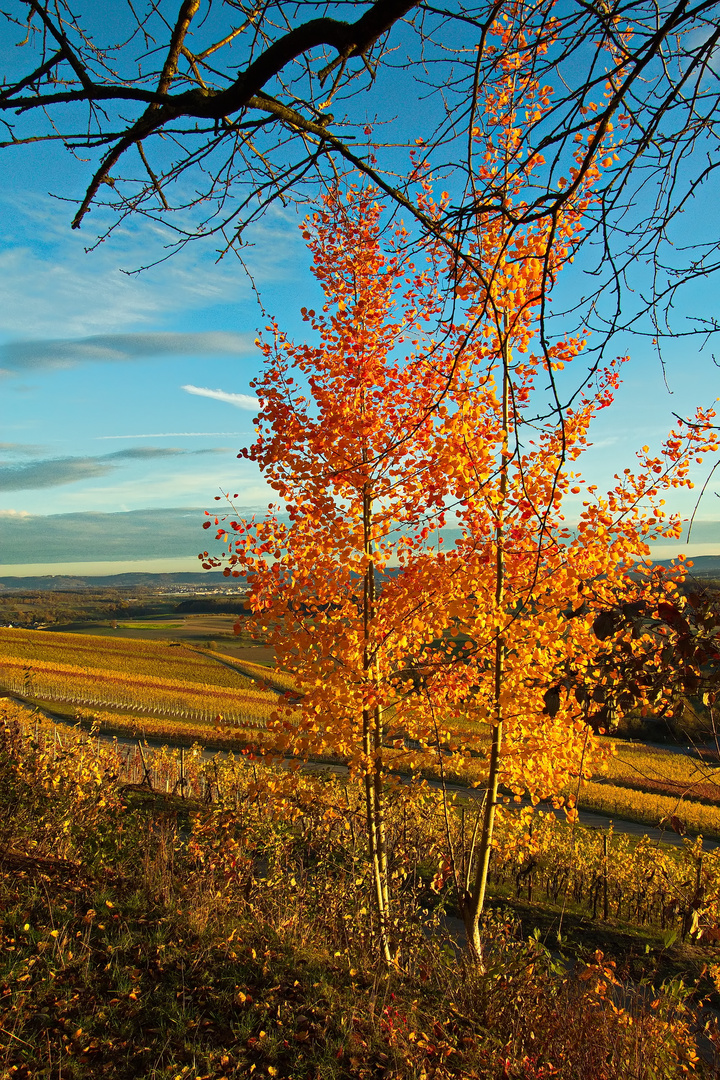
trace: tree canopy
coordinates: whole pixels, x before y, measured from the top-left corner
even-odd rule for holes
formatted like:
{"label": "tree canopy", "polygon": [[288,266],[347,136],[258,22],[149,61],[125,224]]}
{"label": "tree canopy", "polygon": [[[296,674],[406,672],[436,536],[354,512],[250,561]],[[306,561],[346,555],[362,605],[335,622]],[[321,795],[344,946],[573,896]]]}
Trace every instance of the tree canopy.
{"label": "tree canopy", "polygon": [[[669,611],[676,596],[676,574],[652,574],[647,541],[677,535],[680,521],[662,507],[667,490],[690,485],[689,461],[717,448],[711,409],[671,433],[658,455],[646,445],[604,496],[577,471],[595,416],[612,403],[619,362],[603,370],[571,407],[537,418],[536,383],[579,360],[585,340],[567,336],[538,351],[541,260],[532,255],[544,235],[527,231],[520,265],[511,250],[491,259],[497,271],[493,289],[468,278],[458,289],[458,320],[428,334],[443,306],[440,287],[447,253],[437,239],[421,270],[405,257],[405,228],[383,231],[376,190],[351,185],[328,195],[303,228],[323,296],[321,311],[302,309],[308,339],[295,343],[273,319],[258,342],[264,357],[263,375],[252,384],[260,400],[255,442],[240,454],[256,462],[278,501],[261,518],[236,516],[234,502],[204,523],[227,548],[227,556],[200,555],[205,569],[226,563],[225,575],[244,576],[256,633],[273,645],[279,667],[295,676],[299,692],[274,717],[282,748],[304,756],[332,751],[363,778],[379,928],[386,961],[393,958],[384,799],[388,766],[417,767],[414,749],[434,747],[442,771],[465,754],[488,760],[487,792],[473,881],[454,875],[469,944],[481,958],[480,925],[500,784],[518,797],[560,796],[570,777],[581,776],[597,746],[592,732],[606,729],[610,699],[620,712],[659,701],[663,691],[643,678],[647,660],[667,642],[638,624],[626,642],[624,620],[650,609],[644,593]],[[595,696],[601,659],[616,646],[602,620],[623,633],[623,664],[634,676],[632,693],[612,684]],[[567,209],[551,253],[567,264],[593,193],[585,189]],[[475,239],[479,248],[506,249],[501,222]],[[581,492],[584,497],[576,528],[566,522],[562,503]],[[447,547],[441,534],[449,515],[456,521],[458,537]],[[443,213],[427,187],[422,204],[429,215]],[[617,619],[607,608],[623,598]]]}

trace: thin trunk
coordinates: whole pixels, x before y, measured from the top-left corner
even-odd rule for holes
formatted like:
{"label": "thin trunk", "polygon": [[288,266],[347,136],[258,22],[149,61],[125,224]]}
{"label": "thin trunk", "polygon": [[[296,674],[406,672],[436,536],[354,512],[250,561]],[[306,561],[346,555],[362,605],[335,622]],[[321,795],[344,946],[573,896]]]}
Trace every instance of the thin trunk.
{"label": "thin trunk", "polygon": [[[390,897],[384,802],[384,784],[382,764],[382,746],[384,734],[383,709],[378,705],[375,710],[375,721],[374,742],[375,760],[373,780],[374,809],[376,825],[376,838],[380,881],[383,897],[384,925],[383,934],[383,949],[386,954],[389,948]],[[389,953],[385,958],[390,959]]]}
{"label": "thin trunk", "polygon": [[502,393],[502,460],[500,470],[499,494],[495,532],[496,562],[495,571],[495,594],[494,599],[497,622],[493,668],[493,732],[489,765],[488,784],[473,888],[462,896],[460,905],[467,936],[467,947],[479,966],[483,967],[483,953],[479,925],[485,902],[496,814],[503,734],[503,715],[501,697],[504,677],[505,643],[502,632],[503,608],[505,589],[504,516],[508,484],[509,404],[510,380],[508,343],[503,339],[502,350],[503,370]]}
{"label": "thin trunk", "polygon": [[[389,880],[385,817],[383,763],[383,745],[385,734],[384,709],[378,700],[375,706],[374,715],[374,748],[375,756],[374,779],[374,800],[379,864],[381,881],[384,899],[384,906],[387,928],[389,933],[390,905]],[[376,651],[374,659],[374,674],[376,693],[379,693],[381,678],[379,657]],[[375,593],[374,564],[373,566],[373,597]]]}
{"label": "thin trunk", "polygon": [[[363,748],[366,760],[365,789],[369,853],[373,875],[381,950],[384,959],[388,964],[393,962],[389,931],[390,915],[387,855],[385,831],[382,765],[382,746],[384,734],[383,713],[380,705],[377,701],[372,708],[363,707]],[[372,494],[370,482],[366,481],[363,490],[363,530],[364,550],[367,560],[364,582],[363,623],[363,670],[366,682],[372,678],[377,691],[379,687],[379,666],[371,645],[371,629],[375,614],[376,588],[372,531]]]}

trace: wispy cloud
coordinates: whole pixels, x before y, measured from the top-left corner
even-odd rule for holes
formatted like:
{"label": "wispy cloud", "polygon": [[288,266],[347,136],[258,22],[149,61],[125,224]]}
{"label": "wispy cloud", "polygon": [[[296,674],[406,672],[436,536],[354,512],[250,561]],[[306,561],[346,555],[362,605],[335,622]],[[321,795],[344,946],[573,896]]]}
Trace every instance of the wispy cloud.
{"label": "wispy cloud", "polygon": [[124,333],[95,335],[83,338],[13,341],[0,346],[0,367],[7,372],[67,368],[90,362],[122,362],[155,357],[186,355],[221,356],[235,356],[253,351],[252,335],[217,331],[199,333]]}
{"label": "wispy cloud", "polygon": [[113,471],[124,461],[149,461],[155,459],[182,456],[197,456],[226,452],[224,448],[207,448],[191,451],[177,448],[147,447],[130,447],[108,455],[46,459],[19,464],[11,463],[0,463],[0,491],[17,491],[47,488],[105,476]]}
{"label": "wispy cloud", "polygon": [[224,452],[224,448],[204,448],[196,450],[190,450],[174,447],[130,447],[104,456],[103,460],[122,459],[141,459],[158,458],[183,455],[192,456]]}
{"label": "wispy cloud", "polygon": [[[179,258],[172,258],[138,275],[120,272],[167,258],[170,232],[142,217],[128,221],[110,240],[87,255],[87,246],[110,222],[99,207],[92,215],[92,226],[79,232],[70,229],[71,209],[64,210],[42,191],[8,183],[0,191],[0,211],[3,221],[3,235],[0,241],[0,291],[4,297],[0,310],[0,330],[6,337],[21,338],[27,336],[29,314],[34,335],[48,337],[75,337],[163,326],[175,329],[170,319],[221,304],[247,304],[254,310],[251,288],[232,259],[217,261],[214,246],[209,240],[185,247]],[[257,283],[296,280],[305,263],[303,242],[297,229],[298,218],[291,211],[273,214],[251,232],[254,245],[246,250],[250,268]]]}
{"label": "wispy cloud", "polygon": [[212,389],[186,384],[180,388],[190,394],[209,398],[221,401],[242,409],[254,410],[260,407],[258,399],[252,396],[238,393],[227,392],[220,389]]}
{"label": "wispy cloud", "polygon": [[9,442],[0,442],[0,454],[7,454],[19,456],[26,456],[35,457],[42,451],[42,447],[32,444],[25,444]]}
{"label": "wispy cloud", "polygon": [[53,459],[20,465],[0,465],[0,491],[18,491],[54,487],[105,475],[113,470],[113,464],[98,458],[86,457]]}
{"label": "wispy cloud", "polygon": [[[95,436],[96,440],[112,440],[135,439],[158,438],[176,438],[199,437],[227,437],[253,434],[248,431],[234,432],[178,432],[146,434],[114,435]],[[0,444],[1,449],[3,444]]]}

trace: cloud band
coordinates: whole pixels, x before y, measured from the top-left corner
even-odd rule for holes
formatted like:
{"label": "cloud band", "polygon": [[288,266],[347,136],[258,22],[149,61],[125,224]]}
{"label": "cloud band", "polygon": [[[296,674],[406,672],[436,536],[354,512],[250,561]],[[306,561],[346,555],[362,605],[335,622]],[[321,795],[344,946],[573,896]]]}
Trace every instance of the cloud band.
{"label": "cloud band", "polygon": [[199,333],[149,333],[107,334],[75,339],[35,340],[9,342],[0,347],[0,366],[7,373],[36,370],[71,368],[83,363],[98,362],[122,362],[177,355],[232,356],[251,353],[254,347],[252,335],[218,331]]}
{"label": "cloud band", "polygon": [[0,463],[0,491],[11,491],[32,490],[58,486],[108,475],[124,460],[143,461],[180,456],[193,456],[225,452],[224,448],[213,448],[197,450],[188,450],[166,447],[131,447],[107,455],[48,459],[19,464]]}

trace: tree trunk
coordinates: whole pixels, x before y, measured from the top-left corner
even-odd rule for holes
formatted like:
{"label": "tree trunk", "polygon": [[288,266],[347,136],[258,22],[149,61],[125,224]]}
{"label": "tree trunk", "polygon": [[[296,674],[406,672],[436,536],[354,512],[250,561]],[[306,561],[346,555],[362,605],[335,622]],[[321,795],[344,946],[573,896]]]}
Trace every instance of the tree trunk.
{"label": "tree trunk", "polygon": [[[503,433],[498,502],[495,532],[496,565],[495,570],[495,594],[494,599],[497,622],[494,657],[493,715],[493,732],[489,765],[488,785],[472,892],[468,889],[460,898],[460,906],[467,937],[467,947],[474,961],[484,970],[483,952],[480,931],[480,919],[484,908],[496,814],[503,734],[503,715],[501,697],[504,676],[505,646],[502,629],[505,585],[504,538],[504,512],[508,483],[509,401],[510,388],[509,353],[506,340],[502,339],[503,374],[502,379],[502,417]],[[469,880],[472,867],[467,871]]]}
{"label": "tree trunk", "polygon": [[[382,749],[384,734],[383,711],[377,699],[371,709],[366,704],[363,709],[363,749],[365,757],[365,795],[368,830],[368,846],[373,878],[380,947],[383,958],[387,964],[395,963],[390,938],[390,898],[385,829],[384,798],[384,783],[382,765]],[[373,556],[372,516],[373,502],[370,481],[366,480],[363,489],[363,528],[364,550],[367,560],[364,579],[363,602],[363,669],[366,685],[371,681],[378,695],[380,678],[379,660],[372,647],[371,630],[375,615],[376,599],[376,586]]]}

